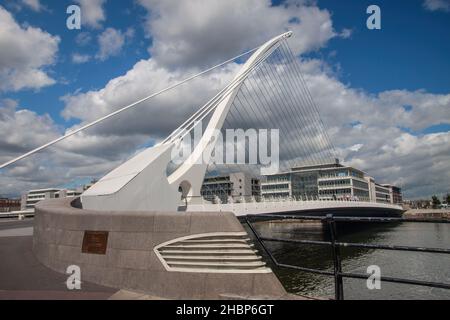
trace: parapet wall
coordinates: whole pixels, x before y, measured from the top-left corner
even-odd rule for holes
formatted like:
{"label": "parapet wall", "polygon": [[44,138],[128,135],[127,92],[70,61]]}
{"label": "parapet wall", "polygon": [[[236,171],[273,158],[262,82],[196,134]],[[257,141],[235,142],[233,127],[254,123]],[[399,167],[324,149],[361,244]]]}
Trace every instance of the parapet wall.
{"label": "parapet wall", "polygon": [[[233,296],[247,297],[252,296],[263,296],[278,298],[286,294],[281,284],[269,268],[261,267],[256,257],[252,262],[239,263],[242,259],[240,250],[251,251],[239,244],[248,240],[240,240],[241,235],[246,235],[245,230],[233,214],[225,212],[116,212],[86,210],[73,207],[77,200],[64,198],[42,201],[37,204],[35,214],[33,250],[39,261],[51,269],[64,273],[69,265],[78,265],[81,270],[81,281],[88,281],[111,287],[141,291],[161,298],[178,299],[218,299]],[[106,250],[104,254],[82,252],[83,240],[86,231],[102,231],[107,233]],[[229,252],[237,252],[238,256],[218,258],[213,248]],[[194,261],[214,260],[211,267],[205,267],[208,263]],[[233,246],[237,243],[237,251],[232,248],[228,251],[227,246]],[[210,252],[212,256],[204,257],[203,252]],[[198,243],[203,244],[197,249]],[[232,259],[231,263],[225,259]]]}

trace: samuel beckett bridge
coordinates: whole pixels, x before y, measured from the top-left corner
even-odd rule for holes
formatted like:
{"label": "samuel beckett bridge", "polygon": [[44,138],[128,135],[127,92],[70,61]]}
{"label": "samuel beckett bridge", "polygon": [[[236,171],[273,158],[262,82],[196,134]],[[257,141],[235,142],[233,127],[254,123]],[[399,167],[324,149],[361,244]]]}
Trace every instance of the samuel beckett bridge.
{"label": "samuel beckett bridge", "polygon": [[[356,215],[400,214],[402,208],[392,204],[376,202],[370,199],[370,183],[350,197],[334,192],[318,194],[317,187],[321,172],[342,171],[351,178],[364,184],[364,179],[353,174],[353,170],[335,162],[335,151],[301,71],[298,60],[287,43],[293,32],[287,32],[268,41],[261,46],[226,61],[98,119],[0,166],[3,168],[44,149],[66,138],[137,106],[209,72],[232,62],[241,61],[244,56],[249,57],[232,80],[222,89],[163,140],[139,153],[107,174],[81,195],[82,209],[106,211],[230,211],[239,216],[250,214],[308,213],[321,214],[327,212],[351,214],[352,209]],[[302,168],[302,174],[293,177],[294,168]],[[247,186],[242,184],[242,180],[248,180]]]}

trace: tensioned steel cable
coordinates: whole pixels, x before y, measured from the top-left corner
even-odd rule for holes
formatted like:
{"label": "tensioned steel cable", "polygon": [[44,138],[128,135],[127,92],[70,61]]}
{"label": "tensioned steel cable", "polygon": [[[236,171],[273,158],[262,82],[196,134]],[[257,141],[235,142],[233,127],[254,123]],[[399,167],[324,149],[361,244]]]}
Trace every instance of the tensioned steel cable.
{"label": "tensioned steel cable", "polygon": [[[310,138],[309,143],[308,143],[311,148],[313,153],[312,157],[315,163],[322,160],[321,153],[320,151],[326,146],[322,145],[317,145],[313,140],[317,132],[318,127],[316,123],[311,118],[311,114],[315,112],[310,109],[307,103],[306,103],[304,95],[300,94],[296,91],[294,86],[291,72],[289,68],[292,62],[292,60],[287,57],[286,61],[283,65],[286,71],[286,75],[283,77],[282,81],[284,80],[286,84],[285,86],[286,90],[291,90],[289,95],[294,106],[298,106],[303,112],[299,112],[303,121],[304,129],[298,133]],[[277,77],[281,77],[279,73],[275,73]]]}
{"label": "tensioned steel cable", "polygon": [[[258,107],[262,107],[267,114],[271,114],[271,109],[273,109],[273,104],[269,103],[262,89],[264,81],[259,82],[262,85],[253,84],[254,81],[248,81],[250,90],[248,88],[249,93],[256,97],[255,101]],[[264,120],[269,122],[271,127],[274,128],[281,129],[281,133],[286,137],[281,141],[289,141],[287,151],[290,151],[290,156],[289,161],[290,163],[295,156],[294,142],[297,142],[296,139],[289,139],[289,129],[284,121],[280,121],[279,123],[275,123],[273,117],[268,117],[270,118]],[[264,86],[265,91],[269,91]],[[259,94],[257,94],[256,90],[259,90]],[[258,112],[253,109],[252,109],[253,112]],[[283,108],[279,108],[278,110],[283,110]],[[282,143],[280,142],[280,148]]]}
{"label": "tensioned steel cable", "polygon": [[[270,115],[270,109],[266,107],[266,104],[261,100],[261,96],[264,96],[261,91],[261,95],[256,94],[256,92],[253,85],[251,80],[249,79],[248,83],[244,83],[243,86],[242,97],[248,101],[252,101],[248,105],[250,108],[252,113],[255,114],[261,114],[260,109],[262,108],[266,114]],[[268,118],[262,118],[264,122],[269,123],[270,128],[278,129],[281,127],[272,121],[272,117],[269,116]],[[244,93],[247,92],[247,94]],[[255,108],[253,107],[256,106]]]}
{"label": "tensioned steel cable", "polygon": [[[311,116],[314,112],[305,102],[303,95],[296,93],[295,89],[292,83],[294,81],[291,77],[289,66],[291,61],[287,60],[283,65],[286,74],[282,77],[278,72],[274,72],[273,68],[269,68],[276,78],[277,77],[283,84],[283,93],[288,96],[292,104],[289,105],[293,118],[296,114],[300,114],[301,119],[304,130],[299,132],[299,136],[305,136],[308,141],[307,145],[311,153],[311,158],[313,159],[313,163],[320,163],[323,159],[321,151],[326,145],[316,145],[313,139],[317,132],[318,124],[314,122]],[[300,108],[302,110],[295,110],[294,107]]]}
{"label": "tensioned steel cable", "polygon": [[291,49],[288,45],[283,45],[282,43],[283,47],[281,48],[286,48],[286,49],[294,59],[294,61],[293,65],[299,75],[300,79],[301,82],[302,80],[303,86],[306,90],[307,95],[309,98],[318,115],[318,119],[322,125],[322,128],[324,128],[325,136],[332,149],[332,154],[333,158],[336,154],[336,151],[334,145],[327,132],[326,127],[321,116],[320,115],[320,111],[311,94],[310,90],[309,90],[305,80],[304,79],[303,74],[300,68],[299,62],[298,61],[295,57]]}
{"label": "tensioned steel cable", "polygon": [[305,89],[302,85],[300,89],[302,92],[295,90],[296,85],[298,88],[298,76],[296,77],[293,75],[298,73],[292,73],[292,66],[295,62],[295,58],[287,53],[283,48],[288,45],[283,43],[280,47],[287,62],[283,64],[287,70],[286,74],[284,78],[291,81],[286,82],[290,87],[292,93],[293,99],[299,102],[301,107],[307,112],[301,113],[306,117],[312,118],[306,122],[306,130],[311,134],[307,134],[312,137],[314,133],[318,133],[317,137],[322,147],[319,151],[319,155],[323,155],[323,153],[328,147],[326,142],[321,139],[323,135],[321,130],[323,126],[320,123],[316,122],[316,118],[317,114],[316,110],[312,109],[305,94]]}
{"label": "tensioned steel cable", "polygon": [[[176,140],[181,141],[186,136],[195,128],[197,124],[201,122],[214,111],[221,102],[234,92],[235,88],[239,87],[244,80],[265,61],[267,57],[271,55],[273,51],[279,48],[280,43],[278,42],[271,45],[264,54],[255,61],[253,63],[246,71],[237,77],[228,85],[217,94],[187,120],[161,143],[172,142]],[[169,164],[173,173],[177,168],[174,168]],[[195,149],[198,146],[194,146]]]}
{"label": "tensioned steel cable", "polygon": [[[230,107],[230,112],[227,116],[224,123],[226,128],[231,120],[228,119],[233,118],[234,121],[234,117],[231,111],[231,110],[235,109],[239,110],[243,110],[247,112],[247,109],[245,108],[236,107],[236,100],[240,101],[239,98],[239,97],[242,93],[242,84],[239,92],[236,96],[235,99]],[[248,146],[249,145],[245,144],[246,152],[247,155],[248,153]],[[242,120],[244,120],[241,113],[237,113],[237,115],[239,115]],[[252,70],[253,73],[256,69],[258,68],[256,68]],[[226,164],[225,164],[224,165],[228,167],[230,166]],[[241,168],[241,165],[238,165],[239,168]],[[242,102],[241,105],[243,105]],[[258,115],[258,113],[255,114]],[[259,64],[258,67],[259,69]],[[248,77],[246,80],[247,81]],[[241,121],[244,122],[246,121]],[[232,165],[235,166],[237,165]],[[218,166],[213,166],[216,167]]]}
{"label": "tensioned steel cable", "polygon": [[[256,100],[252,98],[252,96],[245,94],[246,90],[248,93],[249,91],[246,85],[243,85],[240,93],[236,97],[237,101],[240,105],[235,105],[234,109],[237,112],[231,112],[230,115],[232,115],[235,113],[242,117],[240,110],[245,110],[246,114],[249,119],[255,119],[255,113],[258,123],[265,123],[270,122],[270,125],[264,125],[263,128],[271,130],[275,129],[279,129],[277,125],[273,125],[270,120],[270,116],[268,119],[263,117],[261,110],[255,110],[252,105],[257,105]],[[249,108],[246,108],[244,102],[241,101],[241,98],[246,101]],[[268,146],[266,146],[266,152],[269,152]],[[271,154],[273,154],[273,150],[270,150]],[[249,103],[250,100],[253,103]],[[269,130],[267,132],[269,135]],[[258,146],[261,148],[261,145]]]}
{"label": "tensioned steel cable", "polygon": [[[261,112],[256,112],[257,117],[251,116],[255,114],[253,107],[253,105],[257,102],[249,96],[248,98],[245,94],[246,86],[242,86],[242,92],[236,97],[238,105],[237,103],[234,108],[235,108],[236,112],[231,112],[231,116],[236,113],[242,118],[242,113],[238,110],[244,110],[248,119],[257,119],[258,123],[267,123],[266,121],[260,122],[260,117],[264,119],[261,114]],[[246,109],[244,102],[241,102],[245,99],[247,101],[252,101],[247,105],[251,108],[251,112],[248,107]],[[273,125],[264,126],[265,129],[270,129],[270,130],[275,129]],[[257,149],[261,152],[261,144],[259,144]],[[250,158],[250,150],[245,150],[249,155]],[[266,146],[266,152],[269,152],[268,146]],[[259,153],[257,156],[257,161],[262,160],[258,158]],[[267,130],[267,135],[271,131]],[[273,150],[269,151],[273,154]],[[244,118],[242,122],[245,122]],[[256,126],[253,125],[253,127],[258,127]]]}
{"label": "tensioned steel cable", "polygon": [[[293,70],[292,63],[296,61],[285,51],[281,52],[278,47],[259,67],[252,72],[243,83],[231,106],[230,111],[224,123],[224,128],[233,127],[232,123],[238,123],[240,129],[247,119],[252,123],[255,119],[261,121],[260,116],[263,110],[270,118],[262,119],[272,127],[280,127],[288,137],[298,133],[307,148],[310,157],[314,163],[329,160],[326,153],[330,150],[330,146],[327,142],[323,124],[317,121],[320,117],[304,92],[308,88],[303,88],[295,76],[298,72]],[[280,125],[270,116],[275,104],[279,104],[277,110],[282,106],[281,110],[282,120],[287,120],[293,130],[286,130],[286,126]],[[217,165],[211,162],[208,167],[208,171],[223,172],[219,167],[233,168],[245,172],[250,170],[249,166],[243,170],[240,164],[231,166],[226,164]],[[294,153],[290,142],[286,150],[288,157],[288,164],[292,167],[292,160],[297,160]],[[277,63],[285,65],[285,78],[275,70]],[[315,133],[317,142],[306,138]],[[246,156],[249,152],[247,143],[245,144]],[[299,132],[299,128],[306,128],[306,135],[304,130]],[[221,188],[222,194],[226,194],[226,190]],[[274,93],[282,94],[284,99]],[[283,41],[282,46],[288,46]],[[301,117],[294,117],[297,113]],[[294,139],[285,139],[291,142]]]}
{"label": "tensioned steel cable", "polygon": [[165,143],[168,141],[172,141],[176,140],[181,141],[186,135],[190,134],[197,124],[202,122],[211,112],[215,110],[220,103],[231,94],[233,93],[234,89],[241,85],[241,82],[246,79],[249,74],[254,70],[257,69],[266,58],[271,55],[272,52],[280,46],[279,42],[274,44],[257,60],[253,63],[251,67],[242,74],[234,79],[231,83],[222,90],[202,107],[200,112],[196,112],[190,119],[192,120],[188,120],[181,126],[187,126],[177,133],[178,128],[167,138],[160,144]]}
{"label": "tensioned steel cable", "polygon": [[[273,65],[278,63],[277,59],[279,55],[278,51],[275,56],[275,60],[272,64],[268,63],[265,71],[270,70],[272,74],[272,76],[267,73],[266,71],[266,75],[276,80],[280,85],[276,86],[283,97],[282,101],[285,108],[282,109],[284,118],[282,119],[290,124],[286,133],[287,135],[291,135],[295,134],[296,129],[303,127],[305,125],[301,122],[295,122],[296,115],[300,115],[303,119],[303,115],[307,110],[300,111],[294,109],[295,105],[291,97],[292,93],[288,91],[289,89],[286,83],[286,77],[281,77],[277,72],[273,73]],[[309,156],[312,157],[314,162],[319,161],[315,157],[315,153],[310,142],[307,141],[308,135],[301,134],[289,140],[289,144],[293,146],[292,142],[297,142],[296,146],[300,149],[297,152],[305,148],[309,151]],[[293,162],[296,158],[294,149],[294,153]],[[300,139],[307,143],[300,143]],[[264,84],[267,81],[263,81]]]}
{"label": "tensioned steel cable", "polygon": [[[253,116],[259,117],[260,112],[254,112],[252,105],[256,102],[251,98],[252,104],[244,93],[244,89],[246,89],[246,82],[250,81],[249,77],[251,78],[256,72],[257,68],[255,68],[251,75],[247,78],[241,86],[239,91],[230,107],[230,111],[225,120],[225,128],[230,126],[228,122],[236,122],[235,114],[240,117],[241,123],[245,123],[242,111],[244,111],[249,115],[247,108],[245,108],[243,103],[241,102],[240,97],[241,96],[246,99],[247,105],[251,107],[253,112]],[[233,169],[237,167],[243,172],[247,172],[248,166],[243,170],[242,168],[242,164],[237,163],[232,165],[226,163],[220,166],[228,168],[233,167]],[[214,169],[218,168],[218,164],[210,163],[208,167],[208,171],[214,171]],[[246,156],[249,155],[248,147],[247,143],[244,143],[245,153]],[[226,190],[221,189],[219,194],[227,194]],[[255,176],[255,172],[252,172],[251,176]],[[233,110],[237,110],[239,112],[233,112]],[[240,105],[242,106],[237,105],[237,101]],[[244,197],[250,195],[243,195]],[[232,170],[228,170],[229,172]]]}
{"label": "tensioned steel cable", "polygon": [[[304,114],[308,112],[307,110],[303,110],[303,112],[294,109],[296,104],[292,101],[292,92],[288,92],[289,88],[286,82],[286,77],[281,77],[277,72],[273,72],[273,64],[268,63],[267,69],[271,70],[272,78],[274,78],[280,85],[276,87],[279,88],[279,92],[283,95],[284,99],[282,100],[285,106],[285,115],[284,119],[290,124],[290,131],[286,134],[293,134],[297,128],[307,126],[300,122],[295,124],[296,115],[300,115],[303,120],[304,118]],[[311,143],[306,142],[305,147],[307,148],[314,162],[319,161],[315,157],[315,152]],[[305,135],[301,134],[297,137],[290,140],[298,142],[297,145],[301,150],[303,146],[299,142],[298,138],[303,139],[304,138],[308,139],[308,134]],[[279,52],[277,52],[275,59],[279,56]],[[302,107],[302,103],[297,106]],[[279,62],[278,61],[274,61],[274,64]]]}
{"label": "tensioned steel cable", "polygon": [[108,119],[116,115],[136,106],[143,102],[166,92],[184,84],[185,83],[205,74],[209,72],[233,61],[252,52],[256,51],[259,47],[255,48],[234,57],[185,79],[175,84],[170,86],[150,95],[138,100],[111,113],[81,127],[70,132],[41,146],[30,151],[22,155],[4,163],[0,165],[0,169],[4,168],[20,160],[29,156],[63,140],[77,133],[95,125]]}
{"label": "tensioned steel cable", "polygon": [[[261,95],[256,94],[261,106],[265,109],[267,114],[273,114],[272,110],[275,111],[281,111],[282,120],[287,120],[288,123],[291,117],[286,114],[287,110],[288,103],[285,95],[285,99],[283,99],[278,95],[272,95],[276,97],[279,104],[274,109],[274,101],[270,102],[262,90],[263,89],[268,93],[274,93],[273,88],[268,88],[268,84],[271,83],[273,87],[279,89],[280,86],[282,86],[281,82],[276,79],[266,79],[262,77],[263,69],[270,63],[269,61],[261,67],[255,75],[255,77],[262,81],[259,82],[260,86],[257,84],[254,85],[255,79],[251,79],[254,81],[249,81],[249,86],[255,91],[256,86],[259,90]],[[287,145],[286,151],[290,151],[289,163],[295,159],[296,151],[294,147],[294,144],[301,148],[298,141],[293,137],[291,137],[292,131],[287,125],[286,121],[280,121],[281,125],[277,124],[274,126],[281,129],[283,135],[280,147],[281,150],[284,142],[290,141]],[[272,124],[272,116],[268,119]]]}
{"label": "tensioned steel cable", "polygon": [[[309,102],[306,106],[309,110],[306,116],[312,116],[309,122],[309,132],[314,129],[312,133],[317,133],[316,139],[318,139],[318,143],[323,147],[319,149],[319,155],[323,156],[329,148],[329,144],[323,139],[324,135],[323,133],[324,129],[320,122],[317,121],[317,112],[312,108]],[[294,59],[290,58],[291,63],[287,64],[286,67],[291,70],[287,73],[287,78],[291,78],[291,85],[295,86],[296,84],[298,87],[298,77],[292,77],[292,63]],[[304,102],[305,94],[305,90],[304,86],[300,86],[297,91],[293,90],[298,94],[293,94],[294,98],[299,99],[300,96]],[[312,128],[312,124],[314,124],[314,128]],[[314,137],[311,135],[312,139]]]}
{"label": "tensioned steel cable", "polygon": [[166,143],[168,141],[172,141],[176,139],[181,139],[190,132],[196,122],[201,121],[207,116],[214,110],[215,110],[220,103],[222,101],[226,98],[233,93],[234,89],[241,85],[241,82],[269,56],[273,51],[279,47],[279,41],[270,47],[265,54],[261,57],[247,70],[236,78],[227,86],[222,90],[202,107],[200,111],[198,111],[190,118],[165,139],[162,143]]}
{"label": "tensioned steel cable", "polygon": [[[282,94],[286,97],[280,88],[282,86],[280,80],[275,78],[271,76],[267,70],[272,68],[268,62],[262,69],[261,67],[263,77],[267,77],[270,81],[264,81],[262,82],[264,86],[268,86],[271,79],[273,79],[276,81],[276,85],[272,86],[276,88],[277,92]],[[296,141],[301,150],[303,146],[298,139],[299,138],[303,140],[303,136],[297,137],[295,135],[295,126],[292,126],[292,120],[296,117],[291,111],[290,114],[285,116],[283,120],[288,121],[291,125],[288,131],[285,133],[293,138],[289,141]],[[284,100],[278,95],[276,95],[278,103],[278,107],[283,104],[286,107],[282,109],[286,114],[289,106],[289,102],[285,98]],[[294,152],[294,157],[290,160],[295,161],[295,158],[299,155]]]}
{"label": "tensioned steel cable", "polygon": [[[238,122],[235,117],[235,114],[240,117],[241,121],[241,123],[245,123],[245,116],[240,112],[235,113],[230,111],[229,116],[230,118],[227,117],[225,120],[225,126],[224,131],[226,136],[226,130],[233,127],[232,123],[236,123]],[[246,144],[244,140],[245,157],[247,157],[247,154],[250,160],[250,154],[248,149],[249,147],[247,143]],[[239,94],[237,95],[236,96],[235,100],[233,103],[232,108],[236,108],[236,102],[240,102]],[[245,111],[245,112],[248,116],[249,114],[246,108],[240,108],[240,110]],[[237,162],[239,168],[241,168],[242,166],[243,165]],[[247,128],[242,127],[241,129],[245,130]]]}
{"label": "tensioned steel cable", "polygon": [[244,73],[240,75],[236,78],[227,86],[223,89],[189,118],[164,140],[162,143],[175,139],[181,139],[177,135],[179,131],[183,132],[190,131],[187,128],[191,127],[195,122],[200,121],[206,117],[211,111],[215,109],[222,100],[232,92],[235,87],[239,86],[241,81],[247,77],[253,70],[258,68],[258,66],[280,46],[280,41],[272,44],[269,48],[267,48],[265,53],[254,62],[253,62],[251,67],[247,69]]}
{"label": "tensioned steel cable", "polygon": [[[255,80],[252,74],[252,76],[248,78],[244,84],[242,86],[240,91],[236,97],[234,103],[234,105],[230,111],[231,115],[232,114],[234,109],[247,111],[247,108],[237,107],[236,106],[236,99],[242,106],[243,104],[240,100],[240,96],[242,95],[244,99],[248,100],[247,101],[247,105],[251,108],[254,115],[258,116],[261,112],[256,112],[253,108],[254,103],[256,105],[255,100],[252,95],[251,103],[249,100],[249,95],[245,93],[245,90],[248,82],[251,87],[255,87],[256,86],[252,84]],[[256,71],[254,73],[256,78],[261,71],[261,70],[266,69],[266,64],[267,66],[268,62],[275,54],[272,54],[271,58],[266,59],[265,63]],[[260,105],[265,108],[267,104],[267,100],[265,104],[260,98],[260,96],[258,96],[258,97],[260,101]],[[311,155],[312,153],[315,157],[317,152],[318,151],[316,151],[309,149]],[[307,143],[308,146],[311,147],[312,143]],[[318,160],[317,158],[313,158],[316,163]],[[238,113],[241,117],[242,119],[242,113]],[[309,112],[311,111],[306,109],[305,111]],[[267,96],[263,94],[263,97]],[[307,126],[311,128],[311,125]],[[294,157],[290,156],[292,157],[290,158],[296,158]],[[261,83],[265,83],[264,81]],[[277,82],[281,82],[283,81],[279,81]],[[250,92],[250,90],[246,91]],[[302,102],[303,106],[304,102]],[[302,114],[303,112],[299,113]],[[284,42],[283,45],[285,45]],[[272,69],[271,72],[273,72]],[[267,87],[266,90],[268,90]],[[286,115],[285,118],[287,118]],[[299,126],[298,124],[297,127]]]}
{"label": "tensioned steel cable", "polygon": [[[295,86],[294,86],[296,78],[292,75],[292,71],[289,69],[292,67],[293,59],[288,55],[285,56],[288,58],[288,63],[284,64],[287,69],[286,76],[285,78],[291,80],[288,83],[292,91],[293,99],[297,101],[305,112],[302,113],[303,118],[305,121],[305,125],[307,132],[307,136],[312,138],[318,129],[319,132],[321,128],[320,123],[315,122],[314,119],[310,119],[311,114],[313,116],[317,114],[309,107],[304,94],[301,93],[295,90]],[[320,148],[318,156],[320,156],[323,149],[328,147],[325,143],[324,145],[322,139],[320,141],[322,148]]]}

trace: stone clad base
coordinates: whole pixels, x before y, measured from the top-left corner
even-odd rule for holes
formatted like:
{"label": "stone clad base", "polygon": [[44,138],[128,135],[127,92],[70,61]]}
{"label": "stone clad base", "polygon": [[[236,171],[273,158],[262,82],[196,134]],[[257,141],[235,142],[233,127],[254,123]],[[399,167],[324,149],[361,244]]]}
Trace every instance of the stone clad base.
{"label": "stone clad base", "polygon": [[[134,212],[94,211],[75,208],[72,204],[78,200],[63,198],[39,202],[36,207],[33,243],[33,250],[38,260],[48,267],[64,274],[69,265],[78,265],[81,270],[81,281],[88,281],[111,287],[138,292],[163,299],[226,299],[233,296],[246,297],[258,296],[278,299],[286,296],[286,292],[272,271],[262,273],[240,272],[190,272],[168,271],[154,252],[155,246],[177,238],[200,234],[219,232],[246,232],[233,213],[221,212]],[[107,231],[108,235],[105,254],[83,253],[82,247],[85,231]]]}

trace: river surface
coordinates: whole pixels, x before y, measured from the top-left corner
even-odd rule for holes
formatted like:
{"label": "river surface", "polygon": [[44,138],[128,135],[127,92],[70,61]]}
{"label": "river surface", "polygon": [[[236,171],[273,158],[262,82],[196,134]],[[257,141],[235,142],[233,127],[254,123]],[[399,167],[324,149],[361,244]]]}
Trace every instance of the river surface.
{"label": "river surface", "polygon": [[[342,267],[344,272],[352,272],[366,274],[368,265],[379,265],[382,276],[388,276],[429,281],[450,283],[450,254],[441,254],[382,250],[351,248],[341,248],[343,260]],[[354,242],[376,244],[389,244],[438,248],[450,248],[450,224],[426,223],[395,223],[355,224],[348,223],[338,228],[338,240],[344,242]],[[344,299],[450,299],[450,290],[411,285],[382,282],[381,289],[368,290],[366,280],[346,278],[344,282]],[[279,262],[294,265],[332,271],[333,263],[330,248],[321,246],[308,245],[274,242],[265,242]],[[309,296],[334,297],[334,278],[329,276],[303,272],[295,270],[275,267],[269,264],[285,287],[289,292]],[[256,228],[261,235],[270,237],[298,239],[328,240],[328,231],[317,223],[309,224],[294,222],[259,222],[255,223]]]}

